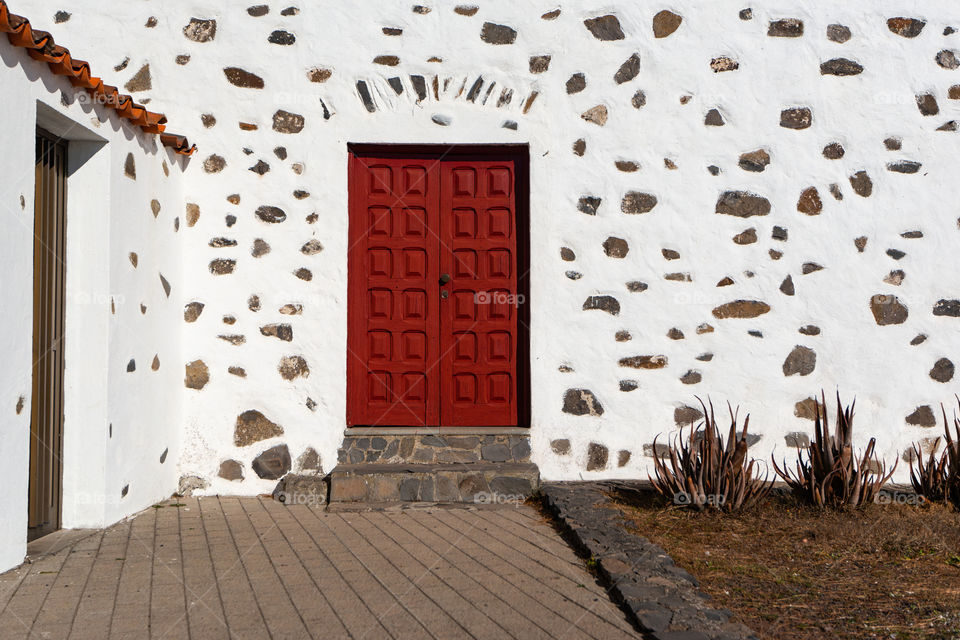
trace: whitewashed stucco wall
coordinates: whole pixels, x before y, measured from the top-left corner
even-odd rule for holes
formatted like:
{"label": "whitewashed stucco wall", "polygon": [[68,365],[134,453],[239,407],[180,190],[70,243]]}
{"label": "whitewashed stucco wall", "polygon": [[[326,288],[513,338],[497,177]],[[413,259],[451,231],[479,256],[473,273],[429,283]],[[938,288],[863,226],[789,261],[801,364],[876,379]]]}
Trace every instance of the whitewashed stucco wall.
{"label": "whitewashed stucco wall", "polygon": [[[0,44],[0,255],[3,308],[0,348],[0,396],[5,416],[0,423],[0,514],[0,571],[23,561],[26,545],[33,318],[33,232],[35,129],[38,124],[69,140],[68,154],[66,283],[63,472],[63,527],[103,527],[169,496],[176,484],[181,416],[182,373],[179,326],[182,321],[180,305],[165,293],[160,274],[175,288],[181,287],[181,255],[175,220],[182,205],[182,160],[118,118],[113,112],[91,104],[67,82],[2,38]],[[136,169],[135,179],[125,173],[129,154]],[[155,217],[150,203],[155,198],[162,206]],[[137,266],[130,259],[131,251],[137,254]]]}
{"label": "whitewashed stucco wall", "polygon": [[[857,398],[857,436],[877,435],[879,453],[892,463],[915,441],[937,433],[916,410],[950,400],[957,385],[930,377],[937,361],[960,359],[959,319],[932,314],[938,300],[959,298],[957,132],[936,130],[960,115],[949,88],[960,83],[960,71],[937,64],[937,53],[959,47],[960,9],[954,2],[861,1],[829,4],[784,0],[753,6],[751,19],[741,18],[744,2],[677,0],[665,6],[631,2],[434,2],[420,9],[408,2],[265,4],[266,12],[223,1],[127,2],[103,12],[101,3],[80,0],[59,8],[44,0],[21,0],[15,7],[104,70],[116,66],[116,84],[128,82],[200,146],[200,157],[187,169],[185,198],[201,215],[184,233],[184,287],[173,294],[179,304],[201,302],[204,310],[194,322],[183,324],[183,363],[202,360],[210,378],[201,389],[187,389],[181,474],[205,478],[210,492],[255,493],[273,486],[251,474],[249,463],[260,451],[283,441],[294,457],[313,446],[330,469],[344,426],[347,226],[346,147],[348,142],[528,143],[531,157],[531,320],[533,456],[545,478],[644,477],[651,466],[643,447],[676,427],[675,413],[698,394],[741,404],[761,440],[752,450],[758,457],[793,456],[784,437],[811,430],[812,422],[795,415],[796,404],[823,388]],[[284,436],[239,449],[232,445],[236,417],[253,408],[284,428]],[[770,200],[770,214],[746,219],[714,213],[722,192],[747,190]],[[711,310],[734,300],[763,300],[772,310],[754,319],[716,319]],[[910,312],[900,324],[877,325],[869,303],[877,295],[894,295]],[[567,389],[588,389],[603,408],[602,416],[563,413]],[[584,26],[584,20],[610,14],[617,17],[625,38],[602,42]],[[641,215],[621,214],[621,200],[630,190],[657,195],[657,207]],[[785,359],[799,345],[816,352],[815,368],[785,376]],[[837,58],[853,59],[865,68],[858,76],[821,75],[820,63]],[[310,376],[284,381],[276,370],[282,356],[303,356]],[[809,107],[813,126],[798,131],[780,126],[782,109]],[[666,38],[654,38],[652,17],[665,7],[684,19]],[[899,15],[927,21],[919,36],[907,38],[892,32],[886,21]],[[480,38],[486,21],[516,30],[513,44],[494,45]],[[668,365],[652,371],[617,366],[621,357],[665,355]],[[768,37],[769,23],[787,17],[803,21],[802,37]],[[304,128],[293,135],[272,129],[278,109],[303,116]],[[223,72],[233,66],[261,77],[264,88],[234,87]],[[762,149],[773,159],[762,173],[740,169],[739,155]],[[582,308],[588,296],[611,296],[620,303],[618,315]],[[818,216],[798,212],[798,198],[815,186],[823,205]],[[618,85],[614,73],[635,52],[641,58],[638,76]],[[225,459],[240,461],[247,479],[237,482],[215,477]],[[262,335],[259,328],[278,322],[293,327],[290,343]],[[269,225],[254,215],[262,204],[283,208],[287,220]],[[189,39],[191,19],[216,21],[216,35]],[[602,245],[609,236],[626,240],[630,251],[621,259],[607,256]],[[865,170],[874,184],[869,198],[856,194],[848,178]],[[587,471],[590,442],[607,447],[609,460]],[[891,172],[886,164],[905,160],[923,163],[915,175]],[[845,44],[827,39],[829,24],[848,26],[852,36]],[[935,95],[939,114],[923,116],[915,96]],[[236,260],[232,274],[214,275],[209,269],[214,259]],[[360,79],[370,87],[376,110],[368,112],[356,89]],[[609,112],[602,126],[580,116],[600,104]],[[602,198],[595,216],[577,210],[583,196]],[[711,61],[724,56],[739,63],[737,70],[714,72]],[[574,73],[584,73],[587,87],[570,95],[566,84]],[[835,141],[846,149],[842,159],[825,159],[822,149]],[[531,73],[531,56],[551,55],[547,71]],[[428,95],[418,101],[410,75],[424,76]],[[475,103],[465,98],[478,75],[486,82]],[[741,246],[731,239],[752,227],[758,240]],[[705,115],[716,107],[726,125],[704,126]],[[313,238],[325,248],[314,256],[299,252]],[[504,86],[515,91],[510,105],[495,106]],[[279,306],[302,303],[302,315],[284,316]],[[269,254],[250,255],[257,238],[271,245]],[[236,247],[212,248],[213,238],[236,240]],[[314,68],[331,72],[324,82],[309,81]],[[397,56],[396,67],[373,62],[378,56]],[[71,11],[68,21],[54,25],[54,11]],[[902,138],[901,150],[886,150],[888,137]],[[624,173],[615,162],[635,162],[640,170]],[[312,271],[309,283],[292,275],[300,267]],[[390,77],[402,79],[402,96],[387,84]],[[772,238],[775,225],[788,231],[787,241]],[[219,336],[244,336],[245,343],[234,346]],[[561,259],[562,246],[577,254],[570,263]],[[644,292],[627,291],[634,280],[648,285]],[[247,308],[252,294],[260,297],[260,311]],[[818,336],[799,333],[808,324],[820,328]],[[789,275],[795,295],[780,292]],[[578,139],[586,144],[582,157],[572,151]],[[672,273],[689,274],[689,281],[667,280]],[[498,86],[482,104],[491,80]],[[618,467],[619,451],[632,454]],[[241,366],[246,378],[227,372]]]}

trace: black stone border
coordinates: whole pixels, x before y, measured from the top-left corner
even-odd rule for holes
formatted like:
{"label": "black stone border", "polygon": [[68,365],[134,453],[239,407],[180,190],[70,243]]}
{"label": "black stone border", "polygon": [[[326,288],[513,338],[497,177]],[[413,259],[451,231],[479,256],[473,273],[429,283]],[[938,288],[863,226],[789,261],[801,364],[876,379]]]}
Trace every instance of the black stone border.
{"label": "black stone border", "polygon": [[[651,640],[754,640],[758,637],[746,626],[728,621],[733,612],[712,606],[708,595],[699,590],[697,579],[675,563],[664,550],[643,537],[629,533],[626,529],[627,522],[612,505],[607,493],[623,487],[625,483],[574,482],[542,484],[540,491],[544,507],[552,515],[565,538],[581,556],[588,558],[614,602],[622,608],[630,621]],[[634,489],[643,489],[638,483]]]}

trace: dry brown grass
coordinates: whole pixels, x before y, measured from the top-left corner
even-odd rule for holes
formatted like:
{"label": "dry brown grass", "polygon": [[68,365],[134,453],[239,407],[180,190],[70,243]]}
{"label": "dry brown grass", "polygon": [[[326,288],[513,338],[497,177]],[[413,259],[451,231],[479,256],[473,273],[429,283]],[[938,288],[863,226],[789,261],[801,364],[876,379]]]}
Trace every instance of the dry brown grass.
{"label": "dry brown grass", "polygon": [[871,505],[863,510],[835,511],[803,506],[790,496],[777,494],[755,509],[740,514],[698,513],[669,506],[652,494],[619,493],[614,500],[640,534],[662,546],[677,562],[699,579],[703,590],[714,597],[715,606],[728,608],[763,638],[790,640],[883,638],[957,640],[960,636],[960,515],[945,506]]}

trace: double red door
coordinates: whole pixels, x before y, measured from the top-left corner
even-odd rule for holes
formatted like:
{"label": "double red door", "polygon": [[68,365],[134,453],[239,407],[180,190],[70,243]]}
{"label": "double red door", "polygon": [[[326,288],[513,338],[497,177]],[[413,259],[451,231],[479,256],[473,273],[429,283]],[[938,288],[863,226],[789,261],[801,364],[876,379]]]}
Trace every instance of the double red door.
{"label": "double red door", "polygon": [[347,382],[347,423],[351,426],[512,426],[518,425],[518,321],[523,300],[518,289],[517,188],[521,157],[509,154],[474,156],[454,155],[447,148],[436,153],[398,154],[351,152],[349,170],[350,220]]}

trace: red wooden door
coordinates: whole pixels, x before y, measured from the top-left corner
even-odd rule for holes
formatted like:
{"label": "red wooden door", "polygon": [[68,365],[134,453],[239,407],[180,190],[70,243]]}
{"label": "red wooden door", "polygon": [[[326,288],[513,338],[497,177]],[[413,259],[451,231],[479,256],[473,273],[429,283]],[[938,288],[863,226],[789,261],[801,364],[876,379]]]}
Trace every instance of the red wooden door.
{"label": "red wooden door", "polygon": [[441,153],[389,154],[351,153],[349,170],[350,218],[348,281],[347,425],[351,426],[513,426],[518,425],[518,314],[517,201],[517,158],[447,156]]}

